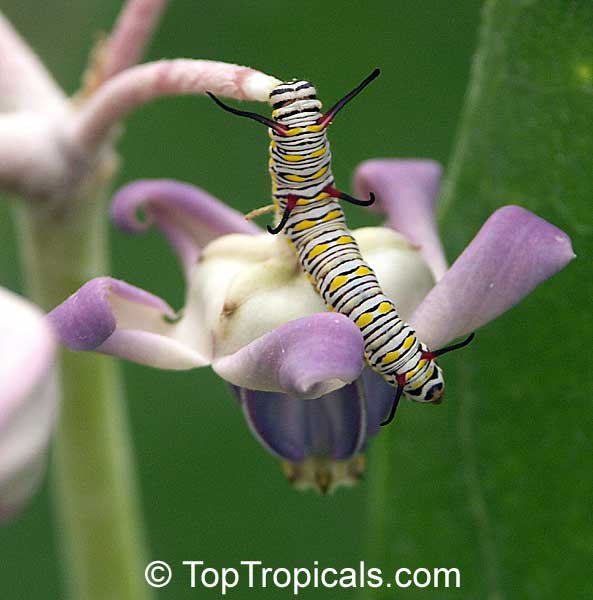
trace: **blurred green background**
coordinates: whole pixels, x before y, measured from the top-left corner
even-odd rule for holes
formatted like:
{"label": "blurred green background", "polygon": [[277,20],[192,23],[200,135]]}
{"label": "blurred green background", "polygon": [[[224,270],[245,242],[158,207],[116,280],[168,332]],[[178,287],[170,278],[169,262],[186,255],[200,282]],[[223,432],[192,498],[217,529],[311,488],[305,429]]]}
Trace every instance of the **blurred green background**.
{"label": "blurred green background", "polygon": [[[343,114],[331,131],[335,178],[340,186],[347,189],[355,165],[369,157],[430,157],[446,164],[451,151],[476,42],[481,1],[474,0],[442,1],[303,2],[294,3],[175,0],[166,13],[146,59],[181,57],[216,59],[252,66],[281,78],[302,77],[312,80],[328,105],[379,65],[382,76]],[[234,566],[242,560],[261,560],[272,566],[307,566],[315,560],[326,566],[353,566],[363,557],[365,484],[327,497],[294,492],[287,485],[277,463],[254,441],[225,385],[208,369],[184,373],[168,373],[125,363],[124,370],[152,559],[161,559],[173,564],[186,560],[205,560],[216,566]],[[124,163],[117,184],[143,177],[172,177],[196,183],[243,212],[268,202],[270,185],[267,169],[267,132],[248,122],[231,118],[202,97],[163,99],[141,109],[128,120],[119,148]],[[122,3],[118,0],[2,0],[2,9],[34,47],[68,93],[75,90],[96,32],[109,30]],[[50,479],[20,521],[0,530],[0,597],[12,600],[61,597],[60,573],[52,527]],[[166,243],[154,232],[134,240],[112,230],[112,274],[162,296],[177,308],[183,305],[184,290],[181,272]],[[22,288],[9,209],[0,204],[0,283],[16,290]],[[179,578],[158,595],[163,598],[196,598],[199,592],[188,589],[187,578]],[[246,590],[233,591],[235,598],[284,598],[277,590]],[[355,226],[378,222],[363,211],[346,207],[350,223]],[[431,531],[415,531],[416,543],[431,546]],[[307,591],[301,597],[334,597],[334,591]],[[340,590],[340,598],[355,598],[354,591]],[[459,240],[452,245],[445,236],[445,246],[459,250]],[[370,449],[369,470],[377,469]],[[198,597],[216,598],[214,591]],[[421,566],[456,566],[430,563]]]}

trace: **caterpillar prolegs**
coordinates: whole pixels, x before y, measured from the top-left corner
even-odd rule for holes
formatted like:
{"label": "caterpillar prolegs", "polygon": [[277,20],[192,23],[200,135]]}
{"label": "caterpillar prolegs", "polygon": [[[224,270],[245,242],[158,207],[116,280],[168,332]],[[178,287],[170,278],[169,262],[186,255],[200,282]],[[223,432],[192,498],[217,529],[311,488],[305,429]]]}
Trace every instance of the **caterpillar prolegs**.
{"label": "caterpillar prolegs", "polygon": [[381,425],[391,423],[402,394],[414,401],[439,403],[444,393],[444,379],[442,371],[435,358],[447,352],[463,347],[471,341],[473,334],[460,343],[431,352],[416,336],[414,330],[399,317],[395,303],[382,292],[374,272],[362,257],[357,244],[347,227],[339,199],[360,205],[370,205],[374,200],[373,194],[366,200],[359,200],[335,188],[331,167],[331,153],[326,129],[339,111],[380,74],[377,68],[365,80],[322,115],[315,87],[307,81],[285,81],[273,89],[269,99],[273,110],[271,119],[255,113],[235,109],[209,94],[216,103],[229,112],[256,120],[268,126],[271,140],[269,166],[272,182],[273,206],[279,221],[274,227],[267,226],[271,234],[283,233],[294,247],[303,268],[329,308],[350,318],[359,328],[364,338],[365,356],[370,367],[384,378],[396,391],[390,413]]}

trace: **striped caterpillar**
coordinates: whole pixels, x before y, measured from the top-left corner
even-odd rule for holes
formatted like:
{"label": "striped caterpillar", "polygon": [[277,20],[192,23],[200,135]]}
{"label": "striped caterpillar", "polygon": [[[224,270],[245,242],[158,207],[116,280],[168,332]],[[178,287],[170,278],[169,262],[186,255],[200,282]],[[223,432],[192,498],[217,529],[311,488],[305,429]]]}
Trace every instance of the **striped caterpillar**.
{"label": "striped caterpillar", "polygon": [[268,226],[268,231],[273,234],[284,232],[297,254],[302,267],[330,310],[346,315],[359,327],[364,339],[365,356],[369,366],[397,390],[389,414],[380,425],[386,425],[392,421],[402,393],[412,401],[440,403],[444,392],[444,380],[442,370],[435,360],[440,355],[467,345],[473,338],[473,333],[464,341],[432,352],[416,337],[413,329],[399,318],[396,306],[381,290],[375,273],[363,259],[357,244],[346,225],[344,214],[338,201],[342,200],[359,205],[371,205],[374,201],[374,194],[367,200],[360,200],[336,189],[331,169],[331,154],[326,130],[338,112],[380,74],[376,68],[364,81],[323,114],[314,86],[306,81],[282,82],[271,91],[269,100],[273,110],[271,120],[259,114],[231,108],[212,94],[207,93],[220,107],[234,114],[256,120],[268,126],[271,140],[269,165],[273,189],[273,205],[252,212],[248,218],[274,210],[278,222],[274,227]]}

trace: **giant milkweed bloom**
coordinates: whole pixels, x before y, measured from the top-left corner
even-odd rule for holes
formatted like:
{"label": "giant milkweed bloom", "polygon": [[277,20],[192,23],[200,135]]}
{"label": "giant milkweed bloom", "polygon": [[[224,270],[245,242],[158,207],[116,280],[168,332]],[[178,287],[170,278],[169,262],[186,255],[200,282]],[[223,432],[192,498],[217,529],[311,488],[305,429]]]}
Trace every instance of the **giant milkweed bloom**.
{"label": "giant milkweed bloom", "polygon": [[[63,343],[73,350],[98,351],[164,369],[187,369],[209,365],[231,384],[252,432],[268,450],[281,459],[290,480],[301,487],[312,486],[323,491],[356,481],[363,469],[362,454],[369,438],[376,434],[393,398],[393,388],[364,365],[362,335],[346,316],[329,312],[304,275],[295,255],[282,236],[269,236],[199,188],[170,180],[146,180],[129,184],[116,194],[111,209],[115,224],[132,235],[156,225],[167,238],[182,261],[187,284],[185,309],[177,314],[164,300],[122,281],[103,276],[90,281],[49,315]],[[360,194],[377,193],[377,208],[387,216],[387,226],[353,230],[364,258],[375,270],[382,287],[429,348],[437,348],[488,323],[515,304],[574,257],[569,238],[561,230],[519,206],[505,206],[491,216],[449,269],[436,228],[435,207],[441,174],[440,166],[429,160],[371,160],[359,166],[354,182]],[[138,220],[138,210],[143,209],[146,219]]]}

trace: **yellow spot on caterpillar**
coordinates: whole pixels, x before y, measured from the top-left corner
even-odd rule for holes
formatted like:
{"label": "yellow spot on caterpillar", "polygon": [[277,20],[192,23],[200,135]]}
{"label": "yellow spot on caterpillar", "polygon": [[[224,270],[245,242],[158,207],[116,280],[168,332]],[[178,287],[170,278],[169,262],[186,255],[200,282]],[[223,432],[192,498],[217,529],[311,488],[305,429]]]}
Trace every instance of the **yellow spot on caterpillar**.
{"label": "yellow spot on caterpillar", "polygon": [[339,217],[341,214],[341,210],[334,210],[327,214],[323,219],[323,221],[327,222]]}
{"label": "yellow spot on caterpillar", "polygon": [[307,126],[305,130],[307,132],[316,133],[322,130],[323,130],[324,127],[321,125],[309,125],[311,126]]}
{"label": "yellow spot on caterpillar", "polygon": [[309,155],[310,158],[314,158],[322,156],[326,151],[326,147],[322,147],[322,148],[314,152]]}
{"label": "yellow spot on caterpillar", "polygon": [[287,161],[290,162],[298,162],[303,160],[307,157],[300,155],[283,155],[282,158]]}
{"label": "yellow spot on caterpillar", "polygon": [[379,305],[378,310],[380,314],[385,314],[391,311],[392,307],[390,303],[386,302],[383,302]]}
{"label": "yellow spot on caterpillar", "polygon": [[324,252],[329,248],[329,244],[320,244],[316,246],[309,252],[307,259],[310,260],[314,258],[320,254]]}
{"label": "yellow spot on caterpillar", "polygon": [[414,390],[421,388],[430,378],[432,375],[434,371],[434,365],[420,380],[412,385],[409,389]]}
{"label": "yellow spot on caterpillar", "polygon": [[371,313],[365,313],[359,317],[356,321],[356,325],[360,328],[362,328],[366,326],[372,322],[373,320],[373,314]]}
{"label": "yellow spot on caterpillar", "polygon": [[303,182],[307,180],[304,177],[296,175],[285,175],[284,178],[289,181],[296,182]]}
{"label": "yellow spot on caterpillar", "polygon": [[303,128],[298,127],[296,128],[292,128],[282,134],[287,137],[291,137],[299,134],[303,132]]}
{"label": "yellow spot on caterpillar", "polygon": [[298,232],[303,231],[310,228],[316,224],[316,222],[314,221],[309,220],[305,220],[296,224],[293,231]]}
{"label": "yellow spot on caterpillar", "polygon": [[392,351],[388,353],[387,353],[382,360],[382,364],[387,364],[391,363],[395,361],[400,357],[400,353],[397,351]]}
{"label": "yellow spot on caterpillar", "polygon": [[347,283],[348,279],[348,277],[344,275],[340,275],[335,277],[332,281],[330,285],[329,291],[332,292],[338,289],[342,286]]}
{"label": "yellow spot on caterpillar", "polygon": [[402,346],[404,350],[408,350],[414,343],[415,339],[413,335],[409,335],[404,341],[402,345]]}
{"label": "yellow spot on caterpillar", "polygon": [[408,380],[410,379],[418,373],[423,367],[426,363],[426,360],[420,360],[416,366],[416,367],[407,372],[406,376]]}
{"label": "yellow spot on caterpillar", "polygon": [[415,383],[411,385],[410,385],[408,389],[413,390],[415,390],[422,387],[426,382],[427,381],[422,380],[420,381]]}
{"label": "yellow spot on caterpillar", "polygon": [[421,368],[420,361],[416,366],[416,367],[407,372],[407,375],[408,379],[412,378],[420,369]]}
{"label": "yellow spot on caterpillar", "polygon": [[294,230],[296,232],[304,231],[312,227],[320,222],[327,222],[333,220],[341,215],[341,210],[336,210],[329,213],[322,219],[317,221],[309,220],[304,220],[300,222],[295,225]]}
{"label": "yellow spot on caterpillar", "polygon": [[350,236],[340,236],[334,243],[340,245],[349,243],[353,241],[353,238]]}
{"label": "yellow spot on caterpillar", "polygon": [[368,267],[364,266],[360,266],[354,273],[355,275],[360,276],[367,275],[371,273],[371,271]]}
{"label": "yellow spot on caterpillar", "polygon": [[325,166],[321,168],[321,169],[311,176],[312,179],[317,179],[323,176],[327,171],[328,167],[326,166]]}
{"label": "yellow spot on caterpillar", "polygon": [[330,197],[329,194],[325,193],[326,192],[322,192],[313,198],[313,200],[321,200]]}

